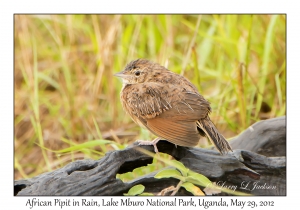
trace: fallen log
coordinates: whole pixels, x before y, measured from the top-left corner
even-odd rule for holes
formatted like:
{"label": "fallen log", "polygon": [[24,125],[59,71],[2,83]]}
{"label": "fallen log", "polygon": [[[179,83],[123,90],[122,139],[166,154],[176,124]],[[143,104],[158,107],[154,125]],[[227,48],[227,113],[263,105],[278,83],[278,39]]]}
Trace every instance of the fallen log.
{"label": "fallen log", "polygon": [[[157,145],[159,151],[171,155],[177,160],[181,162],[189,169],[202,174],[220,186],[229,188],[248,193],[255,195],[286,195],[286,125],[285,116],[258,122],[251,126],[240,135],[229,142],[234,150],[232,153],[222,156],[217,151],[199,148],[191,148],[176,146],[166,141],[160,141]],[[138,178],[132,181],[124,183],[120,180],[116,178],[116,174],[120,174],[132,171],[136,168],[152,163],[153,158],[136,149],[138,145],[134,144],[123,150],[109,152],[102,158],[98,160],[78,160],[54,171],[45,173],[29,179],[15,181],[14,186],[15,195],[60,195],[64,196],[75,195],[96,195],[117,196],[127,192],[133,186],[139,184],[144,184],[146,192],[150,192],[155,194],[168,187],[177,185],[178,180],[173,178],[163,179],[158,179],[154,178],[156,172]],[[180,188],[176,195],[192,195],[183,188]],[[153,152],[153,146],[141,146],[147,150]],[[225,195],[223,192],[217,195]]]}

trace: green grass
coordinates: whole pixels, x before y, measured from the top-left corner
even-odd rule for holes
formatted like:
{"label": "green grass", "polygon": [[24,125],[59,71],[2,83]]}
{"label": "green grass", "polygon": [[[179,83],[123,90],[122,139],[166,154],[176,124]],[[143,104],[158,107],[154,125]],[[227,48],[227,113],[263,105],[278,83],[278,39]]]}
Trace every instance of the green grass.
{"label": "green grass", "polygon": [[[155,136],[139,128],[122,109],[119,98],[122,83],[112,75],[122,70],[129,61],[138,58],[146,58],[167,66],[170,70],[183,75],[192,81],[204,97],[211,102],[212,111],[211,118],[222,133],[228,138],[235,136],[258,120],[286,115],[286,17],[282,15],[79,15],[15,15],[15,179],[31,177],[46,171],[53,170],[77,159],[88,158],[99,159],[109,150],[122,149],[136,139],[151,139]],[[112,143],[102,143],[108,139]],[[103,142],[97,145],[97,141]]]}

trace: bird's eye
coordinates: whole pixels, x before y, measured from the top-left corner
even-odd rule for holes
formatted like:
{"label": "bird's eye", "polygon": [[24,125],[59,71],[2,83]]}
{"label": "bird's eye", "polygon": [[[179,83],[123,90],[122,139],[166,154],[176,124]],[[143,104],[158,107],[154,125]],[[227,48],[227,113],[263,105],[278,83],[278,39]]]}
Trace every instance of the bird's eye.
{"label": "bird's eye", "polygon": [[141,72],[139,71],[137,71],[133,74],[135,74],[135,76],[140,76]]}

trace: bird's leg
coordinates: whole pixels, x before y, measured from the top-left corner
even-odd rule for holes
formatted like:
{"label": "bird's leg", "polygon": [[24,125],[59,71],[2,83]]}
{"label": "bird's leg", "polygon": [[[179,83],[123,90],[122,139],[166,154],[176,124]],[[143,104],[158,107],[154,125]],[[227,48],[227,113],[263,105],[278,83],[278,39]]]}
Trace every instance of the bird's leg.
{"label": "bird's leg", "polygon": [[136,141],[138,142],[138,145],[153,145],[155,153],[158,153],[158,150],[156,144],[157,144],[159,140],[162,140],[158,137],[153,140],[152,141],[140,140]]}

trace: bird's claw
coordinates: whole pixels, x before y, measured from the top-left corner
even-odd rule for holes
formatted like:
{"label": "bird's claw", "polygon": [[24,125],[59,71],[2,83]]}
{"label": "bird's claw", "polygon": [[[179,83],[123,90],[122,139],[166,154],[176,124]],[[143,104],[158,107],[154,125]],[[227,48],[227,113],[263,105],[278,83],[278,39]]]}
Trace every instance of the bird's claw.
{"label": "bird's claw", "polygon": [[139,146],[140,145],[153,145],[155,153],[158,153],[158,149],[156,145],[157,143],[157,142],[161,139],[157,138],[151,141],[141,140],[137,140]]}

